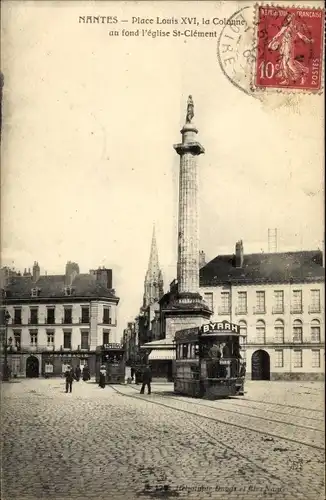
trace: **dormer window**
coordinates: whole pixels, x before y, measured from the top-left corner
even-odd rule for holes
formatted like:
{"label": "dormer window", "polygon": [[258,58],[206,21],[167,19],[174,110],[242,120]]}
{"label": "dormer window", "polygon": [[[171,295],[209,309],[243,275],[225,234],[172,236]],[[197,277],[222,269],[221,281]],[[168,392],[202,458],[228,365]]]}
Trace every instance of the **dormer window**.
{"label": "dormer window", "polygon": [[67,286],[64,288],[64,292],[65,296],[71,296],[73,293],[73,288],[71,286]]}
{"label": "dormer window", "polygon": [[39,295],[40,289],[38,288],[32,288],[31,291],[31,297],[38,297]]}

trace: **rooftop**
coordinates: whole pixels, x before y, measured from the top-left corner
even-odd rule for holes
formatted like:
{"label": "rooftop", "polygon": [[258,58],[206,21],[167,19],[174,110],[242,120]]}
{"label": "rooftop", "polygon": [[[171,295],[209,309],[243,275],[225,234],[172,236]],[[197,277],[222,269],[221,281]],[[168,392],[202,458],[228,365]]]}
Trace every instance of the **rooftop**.
{"label": "rooftop", "polygon": [[216,257],[200,269],[200,286],[212,286],[227,283],[239,284],[266,283],[278,283],[316,281],[324,281],[325,275],[325,271],[323,267],[322,253],[319,249],[314,251],[283,252],[275,253],[267,253],[243,254],[243,260],[240,267],[236,267],[236,258],[235,254],[225,255],[220,255]]}

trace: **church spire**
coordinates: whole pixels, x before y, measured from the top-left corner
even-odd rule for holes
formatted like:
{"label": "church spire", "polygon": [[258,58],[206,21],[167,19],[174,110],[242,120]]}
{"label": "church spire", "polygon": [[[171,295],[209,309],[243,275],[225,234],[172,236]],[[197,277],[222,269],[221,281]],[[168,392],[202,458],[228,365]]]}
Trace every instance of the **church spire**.
{"label": "church spire", "polygon": [[163,293],[163,282],[162,273],[159,266],[158,252],[156,238],[155,225],[153,225],[153,229],[149,261],[144,283],[144,292],[143,303],[144,307],[146,307],[154,302],[158,301],[162,297]]}

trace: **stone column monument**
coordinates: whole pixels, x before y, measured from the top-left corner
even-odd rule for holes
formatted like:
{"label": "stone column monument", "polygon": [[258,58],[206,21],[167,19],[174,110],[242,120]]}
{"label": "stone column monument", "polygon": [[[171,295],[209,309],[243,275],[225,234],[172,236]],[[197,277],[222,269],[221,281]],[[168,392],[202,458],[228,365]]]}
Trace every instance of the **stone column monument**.
{"label": "stone column monument", "polygon": [[178,237],[178,254],[177,271],[178,293],[165,312],[166,323],[165,328],[166,338],[173,338],[176,331],[185,328],[199,326],[210,318],[211,312],[199,293],[199,222],[198,205],[199,201],[198,182],[198,156],[206,151],[197,139],[198,130],[193,122],[194,114],[194,105],[192,96],[189,96],[187,105],[186,122],[181,131],[182,137],[182,142],[173,146],[180,157],[179,192]]}

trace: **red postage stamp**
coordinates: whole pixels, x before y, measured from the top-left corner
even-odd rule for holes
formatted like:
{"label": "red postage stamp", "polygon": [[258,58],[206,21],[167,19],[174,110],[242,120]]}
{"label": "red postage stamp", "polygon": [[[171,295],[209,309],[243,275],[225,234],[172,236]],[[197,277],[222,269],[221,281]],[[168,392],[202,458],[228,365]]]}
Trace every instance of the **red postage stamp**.
{"label": "red postage stamp", "polygon": [[254,82],[256,87],[262,88],[287,89],[313,91],[320,91],[322,84],[324,17],[324,11],[320,9],[271,6],[257,6],[258,11],[256,20],[257,24],[256,56]]}

